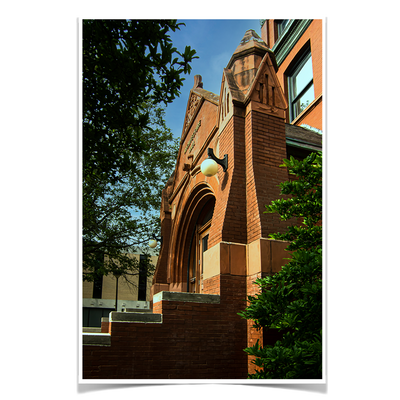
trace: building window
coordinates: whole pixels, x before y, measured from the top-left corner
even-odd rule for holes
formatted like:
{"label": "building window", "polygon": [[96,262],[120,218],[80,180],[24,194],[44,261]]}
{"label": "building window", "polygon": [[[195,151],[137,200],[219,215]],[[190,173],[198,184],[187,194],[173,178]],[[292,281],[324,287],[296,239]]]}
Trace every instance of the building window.
{"label": "building window", "polygon": [[97,276],[96,276],[94,280],[93,291],[93,298],[97,299],[101,299],[102,297],[103,275],[99,275]]}
{"label": "building window", "polygon": [[96,254],[95,274],[93,284],[93,298],[101,299],[102,297],[103,278],[103,274],[100,271],[103,266],[104,262],[104,254],[100,253],[101,254]]}
{"label": "building window", "polygon": [[300,113],[306,109],[309,104],[313,101],[315,97],[314,95],[313,76],[311,52],[309,50],[295,66],[292,71],[288,76],[288,90],[290,121],[293,121]]}
{"label": "building window", "polygon": [[203,273],[204,263],[204,258],[203,256],[205,251],[209,250],[208,249],[209,229],[206,233],[201,236],[201,274]]}
{"label": "building window", "polygon": [[276,35],[278,39],[282,34],[286,27],[289,21],[290,20],[287,19],[283,20],[275,20],[276,28]]}
{"label": "building window", "polygon": [[147,267],[148,263],[147,261],[147,257],[148,256],[140,254],[139,273],[139,279],[138,296],[138,300],[141,301],[146,301],[147,278]]}

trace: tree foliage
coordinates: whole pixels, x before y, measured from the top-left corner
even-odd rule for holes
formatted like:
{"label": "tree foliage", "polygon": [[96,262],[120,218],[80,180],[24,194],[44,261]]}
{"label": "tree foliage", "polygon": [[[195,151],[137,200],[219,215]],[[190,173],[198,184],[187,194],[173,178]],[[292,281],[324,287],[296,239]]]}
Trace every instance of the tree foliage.
{"label": "tree foliage", "polygon": [[255,296],[248,296],[249,305],[240,315],[244,318],[254,321],[254,328],[277,329],[282,333],[282,338],[273,345],[260,346],[258,342],[252,347],[245,349],[248,354],[256,357],[254,361],[259,370],[248,377],[255,379],[318,379],[322,377],[322,153],[312,153],[301,161],[292,158],[284,160],[284,167],[298,178],[280,184],[282,194],[290,196],[274,201],[266,207],[268,213],[279,213],[282,220],[288,220],[294,217],[300,219],[302,224],[288,227],[287,232],[269,235],[274,239],[289,241],[288,250],[293,251],[289,262],[275,275],[255,280],[261,291]]}
{"label": "tree foliage", "polygon": [[287,248],[290,251],[300,249],[310,249],[322,246],[322,153],[312,153],[303,160],[297,160],[292,156],[289,161],[285,159],[282,167],[287,167],[290,174],[297,178],[280,184],[282,194],[291,196],[286,199],[279,199],[271,202],[271,205],[266,206],[268,213],[278,213],[281,217],[281,219],[287,221],[294,217],[300,219],[302,223],[298,225],[292,225],[288,227],[287,232],[283,233],[275,233],[270,236],[274,239],[286,241],[290,242]]}
{"label": "tree foliage", "polygon": [[176,160],[178,144],[165,124],[163,107],[172,101],[178,95],[184,79],[182,75],[190,73],[195,52],[188,45],[182,53],[173,47],[169,32],[181,29],[176,20],[83,20],[83,117],[82,162],[83,248],[84,279],[93,280],[96,276],[111,273],[117,277],[122,275],[127,276],[138,273],[138,262],[129,255],[140,242],[146,241],[159,227],[159,222],[153,211],[159,211],[162,187],[171,174]]}
{"label": "tree foliage", "polygon": [[150,103],[158,105],[171,103],[179,94],[184,80],[183,75],[191,72],[191,63],[195,53],[188,45],[182,54],[173,45],[168,32],[178,30],[182,24],[178,24],[176,20],[83,20],[83,165],[86,172],[94,171],[105,173],[111,184],[119,179],[119,172],[127,172],[130,168],[130,154],[149,150],[149,143],[141,137],[143,129],[151,129],[150,118],[147,105]]}
{"label": "tree foliage", "polygon": [[[159,219],[155,212],[159,210],[160,198],[161,191],[173,168],[177,155],[178,145],[177,140],[173,140],[171,131],[166,127],[163,118],[163,110],[151,107],[149,111],[154,130],[143,129],[141,139],[147,141],[149,150],[130,154],[131,169],[124,174],[119,173],[118,180],[111,185],[105,174],[93,172],[87,175],[83,181],[83,259],[85,267],[84,279],[90,280],[99,275],[105,275],[111,273],[116,277],[122,276],[129,282],[132,275],[138,274],[138,261],[129,254],[135,252],[137,246],[147,242],[149,237],[157,233],[159,228]],[[153,272],[148,263],[148,275]]]}

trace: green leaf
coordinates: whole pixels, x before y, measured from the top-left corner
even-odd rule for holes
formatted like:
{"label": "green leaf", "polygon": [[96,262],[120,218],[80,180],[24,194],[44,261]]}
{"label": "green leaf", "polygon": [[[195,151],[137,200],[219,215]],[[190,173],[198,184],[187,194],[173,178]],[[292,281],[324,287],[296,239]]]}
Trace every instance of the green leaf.
{"label": "green leaf", "polygon": [[283,164],[291,172],[297,175],[297,180],[280,183],[281,193],[291,197],[273,201],[265,207],[267,213],[278,213],[283,220],[289,220],[294,217],[303,219],[301,225],[290,225],[286,232],[270,234],[271,238],[290,242],[286,250],[291,251],[291,257],[278,273],[255,281],[261,290],[258,295],[248,297],[248,307],[239,314],[242,318],[252,320],[256,328],[264,328],[264,334],[268,335],[268,329],[274,328],[281,332],[283,338],[272,345],[259,346],[259,344],[245,350],[249,354],[256,356],[255,364],[262,369],[248,377],[252,379],[317,379],[322,377],[322,219],[322,153],[312,154],[301,161],[293,158],[285,159]]}

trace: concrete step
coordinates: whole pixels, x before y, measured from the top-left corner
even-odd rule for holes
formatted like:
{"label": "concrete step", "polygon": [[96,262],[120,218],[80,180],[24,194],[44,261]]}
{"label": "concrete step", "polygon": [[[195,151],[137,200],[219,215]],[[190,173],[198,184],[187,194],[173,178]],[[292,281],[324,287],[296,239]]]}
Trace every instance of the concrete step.
{"label": "concrete step", "polygon": [[83,332],[90,333],[101,333],[101,328],[99,327],[84,327],[82,328]]}
{"label": "concrete step", "polygon": [[[162,323],[162,314],[155,314],[145,311],[147,312],[110,312],[110,318],[102,317],[102,322],[114,322],[149,323]],[[111,346],[111,335],[108,333],[101,333],[96,329],[100,328],[84,328],[83,337],[83,345],[104,346]]]}
{"label": "concrete step", "polygon": [[130,322],[153,323],[162,323],[162,314],[155,314],[146,312],[140,313],[142,312],[110,312],[110,322]]}
{"label": "concrete step", "polygon": [[110,346],[111,344],[111,335],[107,333],[83,333],[82,339],[82,343],[83,345],[104,346]]}

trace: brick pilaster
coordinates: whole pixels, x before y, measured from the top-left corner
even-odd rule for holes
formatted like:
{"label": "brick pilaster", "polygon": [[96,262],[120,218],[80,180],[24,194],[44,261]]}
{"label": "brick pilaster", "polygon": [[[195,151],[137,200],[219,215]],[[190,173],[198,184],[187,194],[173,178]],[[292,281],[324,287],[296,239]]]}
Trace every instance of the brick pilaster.
{"label": "brick pilaster", "polygon": [[277,232],[285,230],[287,224],[281,221],[279,216],[275,214],[264,214],[265,208],[271,201],[281,197],[279,184],[288,178],[287,170],[283,168],[279,167],[286,156],[286,144],[284,119],[252,110],[246,115],[246,178],[247,206],[247,239],[249,243],[262,237],[267,237],[271,233]]}
{"label": "brick pilaster", "polygon": [[219,154],[221,159],[225,154],[228,154],[228,168],[225,173],[220,167],[218,175],[220,185],[220,189],[216,202],[211,230],[209,248],[222,241],[247,244],[246,219],[246,188],[245,165],[245,148],[244,125],[244,118],[234,114],[222,131],[220,136],[219,147]]}

